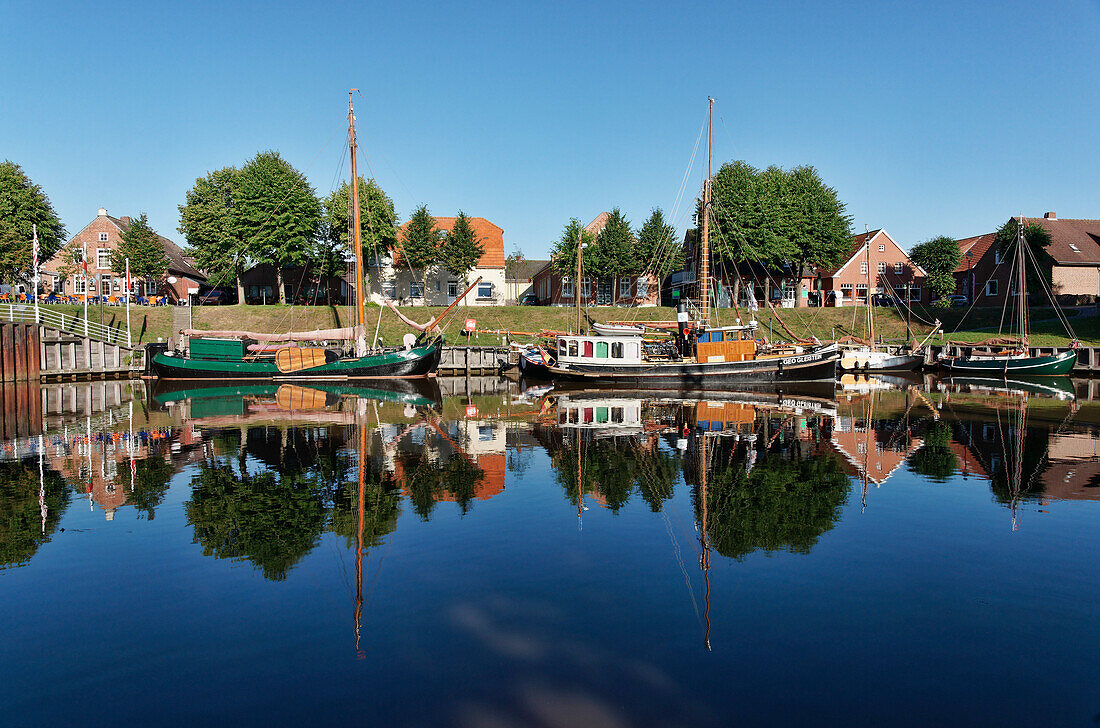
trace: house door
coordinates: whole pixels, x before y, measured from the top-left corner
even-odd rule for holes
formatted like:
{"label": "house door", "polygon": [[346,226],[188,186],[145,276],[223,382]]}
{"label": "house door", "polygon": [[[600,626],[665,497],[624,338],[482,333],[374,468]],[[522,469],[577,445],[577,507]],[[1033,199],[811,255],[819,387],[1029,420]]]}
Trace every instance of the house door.
{"label": "house door", "polygon": [[597,302],[597,306],[612,305],[613,301],[613,283],[608,280],[601,280],[597,282]]}
{"label": "house door", "polygon": [[458,295],[458,281],[448,281],[447,286],[447,305],[453,304]]}

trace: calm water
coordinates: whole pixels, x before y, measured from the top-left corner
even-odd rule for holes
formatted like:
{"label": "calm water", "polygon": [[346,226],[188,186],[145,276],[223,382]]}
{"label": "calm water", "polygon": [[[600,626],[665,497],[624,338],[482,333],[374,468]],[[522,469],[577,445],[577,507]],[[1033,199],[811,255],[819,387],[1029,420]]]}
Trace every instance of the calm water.
{"label": "calm water", "polygon": [[530,391],[488,380],[416,391],[280,387],[148,392],[142,384],[55,387],[42,392],[44,433],[9,431],[0,462],[0,719],[6,725],[456,725],[460,726],[973,725],[1093,725],[1100,720],[1100,456],[1100,405],[1063,388],[928,379],[857,381],[822,400],[814,392],[691,399],[622,393]]}

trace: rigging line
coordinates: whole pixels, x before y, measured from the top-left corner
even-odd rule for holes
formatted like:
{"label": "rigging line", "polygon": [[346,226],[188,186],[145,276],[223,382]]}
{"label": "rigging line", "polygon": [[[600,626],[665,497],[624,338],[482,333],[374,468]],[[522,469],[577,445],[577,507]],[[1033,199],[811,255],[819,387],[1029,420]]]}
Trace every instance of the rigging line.
{"label": "rigging line", "polygon": [[683,200],[683,196],[686,190],[687,184],[691,171],[694,167],[697,154],[707,123],[707,118],[705,114],[690,157],[688,165],[682,177],[681,183],[674,201],[672,212],[673,219],[675,219],[679,212],[679,207]]}
{"label": "rigging line", "polygon": [[1044,276],[1033,251],[1031,250],[1030,245],[1025,244],[1024,248],[1036,270],[1039,274],[1038,276],[1042,289],[1047,295],[1052,304],[1052,307],[1061,323],[1066,327],[1067,331],[1073,339],[1078,339],[1068,319],[1052,292],[1051,288],[1048,287]]}

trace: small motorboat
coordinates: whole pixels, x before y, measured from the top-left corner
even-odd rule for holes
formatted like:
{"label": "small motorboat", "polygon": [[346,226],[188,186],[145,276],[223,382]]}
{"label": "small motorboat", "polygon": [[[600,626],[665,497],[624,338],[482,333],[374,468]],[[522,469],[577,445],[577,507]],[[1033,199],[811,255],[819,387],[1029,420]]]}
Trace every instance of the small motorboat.
{"label": "small motorboat", "polygon": [[637,324],[605,323],[591,322],[591,330],[598,335],[603,336],[625,336],[640,335],[644,334],[646,330],[644,325]]}

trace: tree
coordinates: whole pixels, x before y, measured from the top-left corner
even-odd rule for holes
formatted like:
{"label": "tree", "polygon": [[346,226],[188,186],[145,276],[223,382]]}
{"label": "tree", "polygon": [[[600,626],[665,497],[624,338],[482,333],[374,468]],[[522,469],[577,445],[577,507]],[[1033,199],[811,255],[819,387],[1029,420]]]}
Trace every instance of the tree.
{"label": "tree", "polygon": [[[392,201],[374,179],[366,180],[361,177],[358,181],[362,251],[364,260],[383,255],[393,248],[397,240],[397,217]],[[331,272],[344,262],[346,257],[354,255],[351,241],[350,184],[344,182],[340,187],[332,192],[324,202],[321,247],[318,252],[318,260],[324,269]]]}
{"label": "tree", "polygon": [[248,265],[249,256],[237,217],[237,202],[240,190],[240,173],[235,167],[227,167],[198,178],[186,195],[186,202],[178,207],[180,214],[179,232],[185,236],[189,254],[195,258],[199,267],[208,272],[213,280],[234,279],[238,293],[238,301],[245,301],[241,277]]}
{"label": "tree", "polygon": [[253,263],[271,263],[276,269],[279,302],[286,303],[286,293],[282,278],[282,267],[303,265],[309,261],[321,224],[321,206],[312,188],[303,175],[273,150],[258,154],[241,169],[236,215],[244,247]]}
{"label": "tree", "polygon": [[630,222],[618,207],[612,209],[604,226],[596,237],[596,252],[597,264],[593,272],[595,277],[615,279],[622,275],[641,272],[644,268],[645,261],[638,256],[636,248],[637,242]]}
{"label": "tree", "polygon": [[677,241],[674,227],[666,222],[660,208],[655,208],[637,233],[636,257],[641,262],[643,271],[648,271],[661,278],[684,267],[683,247]]}
{"label": "tree", "polygon": [[954,293],[956,282],[953,273],[958,266],[961,258],[961,252],[956,240],[947,236],[940,236],[915,246],[910,252],[910,259],[923,269],[926,275],[925,284],[932,294],[940,298],[933,304],[939,307],[950,307],[950,302],[946,297]]}
{"label": "tree", "polygon": [[576,273],[577,249],[578,237],[584,247],[582,255],[582,265],[587,270],[594,270],[597,265],[597,253],[594,245],[597,239],[589,231],[583,228],[579,220],[574,218],[566,225],[560,238],[551,246],[551,258],[555,270],[563,276],[572,279]]}
{"label": "tree", "polygon": [[[1026,257],[1027,284],[1029,291],[1042,291],[1044,283],[1048,290],[1052,290],[1052,269],[1055,261],[1047,251],[1051,241],[1050,234],[1039,223],[1028,221],[1024,226],[1024,239],[1032,255]],[[994,243],[1001,252],[1003,260],[1014,260],[1017,255],[1017,246],[1019,223],[1017,218],[1011,218],[996,233]],[[1038,265],[1033,264],[1033,259]]]}
{"label": "tree", "polygon": [[18,164],[6,159],[0,166],[0,281],[12,282],[31,272],[33,228],[37,225],[40,264],[50,259],[61,247],[67,234],[65,229],[42,188],[29,179]]}
{"label": "tree", "polygon": [[464,212],[460,211],[451,229],[443,238],[439,258],[439,262],[444,268],[453,273],[461,279],[465,288],[468,284],[468,275],[479,263],[484,252],[484,246],[471,226],[469,218]]}
{"label": "tree", "polygon": [[440,258],[443,233],[436,227],[435,220],[425,204],[416,209],[403,229],[401,254],[411,268],[422,271],[436,264]]}
{"label": "tree", "polygon": [[82,266],[84,258],[84,247],[74,241],[67,244],[57,253],[58,261],[56,272],[59,277],[62,281],[68,280],[72,275],[82,270]]}
{"label": "tree", "polygon": [[128,229],[121,234],[121,243],[111,254],[111,268],[119,272],[125,271],[128,258],[131,274],[135,278],[160,278],[165,275],[168,261],[163,244],[158,234],[149,226],[146,213],[142,212],[136,220],[132,220]]}
{"label": "tree", "polygon": [[[805,165],[788,171],[772,166],[760,171],[742,161],[722,165],[712,184],[711,237],[713,254],[734,265],[745,262],[754,263],[793,279],[796,297],[801,297],[801,271],[809,266],[830,268],[839,264],[851,248],[851,220],[835,189],[827,186],[813,166]],[[701,219],[701,206],[697,211],[697,219]]]}

